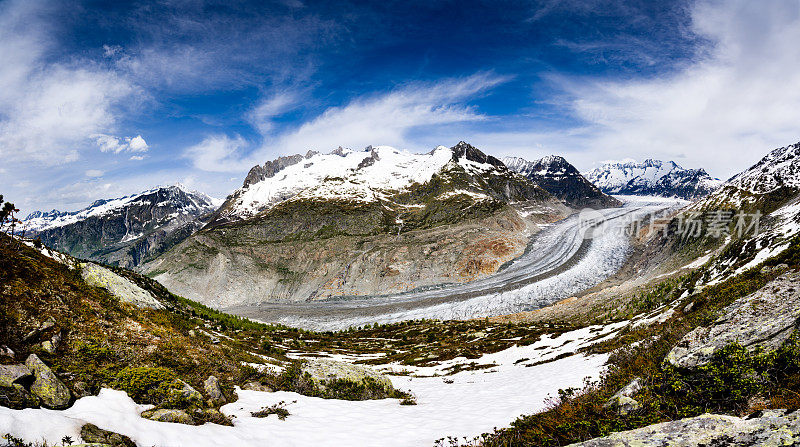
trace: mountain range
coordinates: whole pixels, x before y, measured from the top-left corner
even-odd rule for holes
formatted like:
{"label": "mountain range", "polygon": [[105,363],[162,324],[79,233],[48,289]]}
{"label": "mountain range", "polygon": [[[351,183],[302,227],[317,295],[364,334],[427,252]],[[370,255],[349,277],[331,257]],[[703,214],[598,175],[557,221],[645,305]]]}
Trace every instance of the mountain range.
{"label": "mountain range", "polygon": [[153,189],[137,194],[116,199],[98,200],[86,208],[72,212],[51,211],[30,213],[24,220],[27,235],[41,239],[44,244],[52,248],[69,253],[74,256],[126,267],[134,267],[162,253],[204,225],[206,215],[216,210],[221,201],[195,191],[191,191],[181,185]]}
{"label": "mountain range", "polygon": [[676,197],[687,200],[695,200],[709,194],[722,184],[721,180],[712,178],[704,169],[685,169],[671,161],[664,162],[659,160],[647,159],[642,164],[633,161],[615,162],[608,162],[582,175],[606,194]]}

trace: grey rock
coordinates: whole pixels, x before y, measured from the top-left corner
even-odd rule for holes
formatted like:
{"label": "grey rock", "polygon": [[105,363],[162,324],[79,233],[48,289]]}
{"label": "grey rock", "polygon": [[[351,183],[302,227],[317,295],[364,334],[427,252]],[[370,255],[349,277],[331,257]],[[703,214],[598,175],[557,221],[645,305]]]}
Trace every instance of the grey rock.
{"label": "grey rock", "polygon": [[81,265],[81,274],[86,283],[93,286],[103,288],[116,297],[122,302],[130,303],[137,307],[146,308],[160,309],[164,307],[151,293],[143,289],[128,279],[121,276],[106,268],[94,263],[86,263]]}
{"label": "grey rock", "polygon": [[360,382],[367,378],[373,379],[379,384],[388,389],[393,389],[392,382],[385,376],[370,368],[350,363],[337,361],[326,359],[311,359],[303,363],[302,372],[308,373],[311,377],[320,387],[324,389],[321,382],[336,379],[344,379],[356,382]]}
{"label": "grey rock", "polygon": [[734,342],[738,342],[751,352],[760,347],[768,351],[775,350],[788,339],[797,327],[800,316],[800,272],[787,272],[752,294],[739,299],[724,309],[721,316],[709,327],[699,327],[687,334],[667,355],[667,360],[674,366],[691,369],[709,362],[716,351]]}
{"label": "grey rock", "polygon": [[149,410],[142,413],[141,417],[152,420],[162,422],[180,423],[182,424],[193,425],[194,421],[190,415],[184,410],[172,409],[158,409],[156,410]]}
{"label": "grey rock", "polygon": [[225,397],[220,386],[217,378],[212,375],[204,382],[204,389],[214,405],[221,405],[227,402]]}
{"label": "grey rock", "polygon": [[41,400],[44,406],[53,409],[63,409],[68,407],[71,399],[71,393],[64,383],[56,377],[49,367],[42,362],[35,354],[31,354],[27,359],[25,364],[32,373],[35,379],[30,388],[30,392]]}
{"label": "grey rock", "polygon": [[51,354],[55,353],[56,348],[50,340],[45,340],[41,345],[42,349],[46,352]]}
{"label": "grey rock", "polygon": [[621,389],[604,404],[604,407],[609,408],[607,407],[615,408],[620,415],[626,415],[641,408],[640,403],[631,397],[642,389],[642,379],[638,377],[634,379],[627,385]]}
{"label": "grey rock", "polygon": [[271,388],[265,385],[263,385],[257,382],[251,382],[244,384],[241,388],[244,390],[254,391],[267,392],[273,392],[275,391]]}
{"label": "grey rock", "polygon": [[571,446],[590,447],[656,447],[676,446],[685,447],[718,446],[738,447],[796,445],[800,442],[800,411],[787,414],[782,410],[770,410],[750,418],[740,418],[732,416],[711,414],[653,425],[634,430],[616,433],[609,436],[574,444]]}
{"label": "grey rock", "polygon": [[89,443],[107,445],[114,447],[136,447],[136,444],[129,438],[123,435],[102,429],[92,424],[86,424],[81,428],[80,437],[84,442]]}
{"label": "grey rock", "polygon": [[28,367],[22,364],[15,365],[0,365],[0,386],[7,387],[12,387],[14,383],[19,381],[19,380],[32,375],[32,373]]}

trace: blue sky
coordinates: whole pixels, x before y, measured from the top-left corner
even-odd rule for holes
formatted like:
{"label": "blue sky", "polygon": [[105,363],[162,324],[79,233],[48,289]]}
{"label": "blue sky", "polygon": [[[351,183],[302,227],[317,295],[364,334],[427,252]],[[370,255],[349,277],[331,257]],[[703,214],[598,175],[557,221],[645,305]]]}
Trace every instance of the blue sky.
{"label": "blue sky", "polygon": [[724,179],[751,164],[772,148],[800,141],[800,1],[625,1],[615,0],[314,2],[301,0],[267,2],[205,1],[80,2],[0,0],[0,192],[27,212],[36,209],[77,209],[98,198],[118,196],[177,181],[220,198],[239,187],[250,166],[281,155],[383,144],[419,152],[465,140],[492,154],[537,158],[551,153],[562,155],[584,171],[607,159],[669,158],[687,167],[701,167]]}

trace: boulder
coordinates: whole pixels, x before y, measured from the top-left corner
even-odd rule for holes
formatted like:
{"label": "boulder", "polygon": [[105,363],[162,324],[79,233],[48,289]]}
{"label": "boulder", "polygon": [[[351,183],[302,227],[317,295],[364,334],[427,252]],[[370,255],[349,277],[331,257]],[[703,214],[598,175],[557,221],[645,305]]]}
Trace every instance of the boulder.
{"label": "boulder", "polygon": [[41,400],[43,406],[54,409],[63,409],[68,407],[71,399],[71,393],[64,383],[56,377],[54,373],[35,354],[31,354],[27,359],[25,364],[29,370],[33,373],[34,381],[30,388],[30,392]]}
{"label": "boulder", "polygon": [[372,369],[364,366],[343,362],[326,359],[310,359],[303,363],[303,367],[302,372],[310,374],[313,380],[319,385],[324,381],[338,379],[344,379],[356,382],[361,382],[367,377],[375,380],[378,384],[383,386],[388,389],[393,389],[392,382],[385,376]]}
{"label": "boulder", "polygon": [[114,447],[136,447],[136,444],[128,437],[120,434],[105,430],[103,430],[92,424],[86,424],[81,428],[80,437],[85,443],[108,445]]}
{"label": "boulder", "polygon": [[39,407],[40,403],[39,399],[19,384],[15,383],[10,387],[0,386],[0,406],[16,409],[33,408]]}
{"label": "boulder", "polygon": [[699,327],[687,334],[667,355],[667,360],[676,367],[692,369],[709,362],[717,350],[736,341],[751,352],[758,348],[762,348],[767,351],[775,350],[790,337],[797,327],[800,320],[800,272],[787,272],[754,293],[737,300],[723,310],[721,316],[709,327]]}
{"label": "boulder", "polygon": [[179,379],[178,382],[183,386],[178,391],[183,399],[191,404],[201,406],[203,405],[204,401],[202,394],[187,383]]}
{"label": "boulder", "polygon": [[635,446],[639,447],[658,446],[704,447],[711,446],[720,446],[737,447],[795,445],[800,441],[800,412],[787,413],[783,410],[769,410],[748,418],[740,418],[732,416],[707,414],[691,418],[657,424],[579,443],[572,444],[572,447],[622,447]]}
{"label": "boulder", "polygon": [[220,386],[217,378],[212,375],[204,382],[204,388],[207,394],[214,405],[221,405],[226,403],[227,401],[224,395]]}
{"label": "boulder", "polygon": [[5,387],[12,387],[13,384],[27,377],[32,376],[32,373],[28,367],[22,364],[18,364],[16,365],[0,365],[0,386]]}
{"label": "boulder", "polygon": [[642,379],[638,377],[634,379],[627,385],[621,389],[604,404],[604,408],[615,408],[619,415],[626,415],[641,408],[640,403],[631,397],[642,389]]}
{"label": "boulder", "polygon": [[193,425],[194,421],[191,417],[185,410],[171,409],[157,409],[155,410],[149,410],[142,413],[141,417],[152,420],[162,422],[178,423],[182,424]]}

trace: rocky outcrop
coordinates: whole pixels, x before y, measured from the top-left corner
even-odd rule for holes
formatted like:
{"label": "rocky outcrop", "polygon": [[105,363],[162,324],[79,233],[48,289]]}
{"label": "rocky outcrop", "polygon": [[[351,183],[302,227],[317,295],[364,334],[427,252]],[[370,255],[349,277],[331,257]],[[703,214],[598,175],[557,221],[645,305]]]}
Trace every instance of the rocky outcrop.
{"label": "rocky outcrop", "polygon": [[161,309],[164,306],[151,294],[127,279],[120,276],[108,269],[93,263],[87,263],[81,265],[81,274],[87,284],[105,289],[121,301],[138,307],[145,308]]}
{"label": "rocky outcrop", "polygon": [[710,361],[716,351],[729,344],[736,342],[751,351],[761,347],[767,351],[775,350],[788,339],[797,328],[800,321],[800,273],[791,271],[780,276],[756,292],[737,300],[722,311],[722,315],[709,327],[699,327],[687,334],[667,355],[667,360],[674,366],[685,368],[694,368]]}
{"label": "rocky outcrop", "polygon": [[729,447],[778,446],[798,445],[800,441],[800,411],[787,414],[785,410],[768,410],[749,418],[740,418],[732,416],[708,414],[692,418],[658,424],[634,430],[616,433],[606,437],[573,444],[572,447],[665,447],[669,446],[694,447],[725,446]]}
{"label": "rocky outcrop", "polygon": [[0,365],[0,386],[5,387],[12,387],[14,383],[16,383],[32,375],[30,369],[26,366],[22,364],[16,365]]}
{"label": "rocky outcrop", "polygon": [[43,406],[53,409],[63,409],[68,407],[72,397],[70,391],[62,381],[57,378],[50,368],[41,361],[35,354],[31,354],[27,359],[25,365],[32,373],[34,377],[34,381],[30,388],[30,392],[41,400]]}

